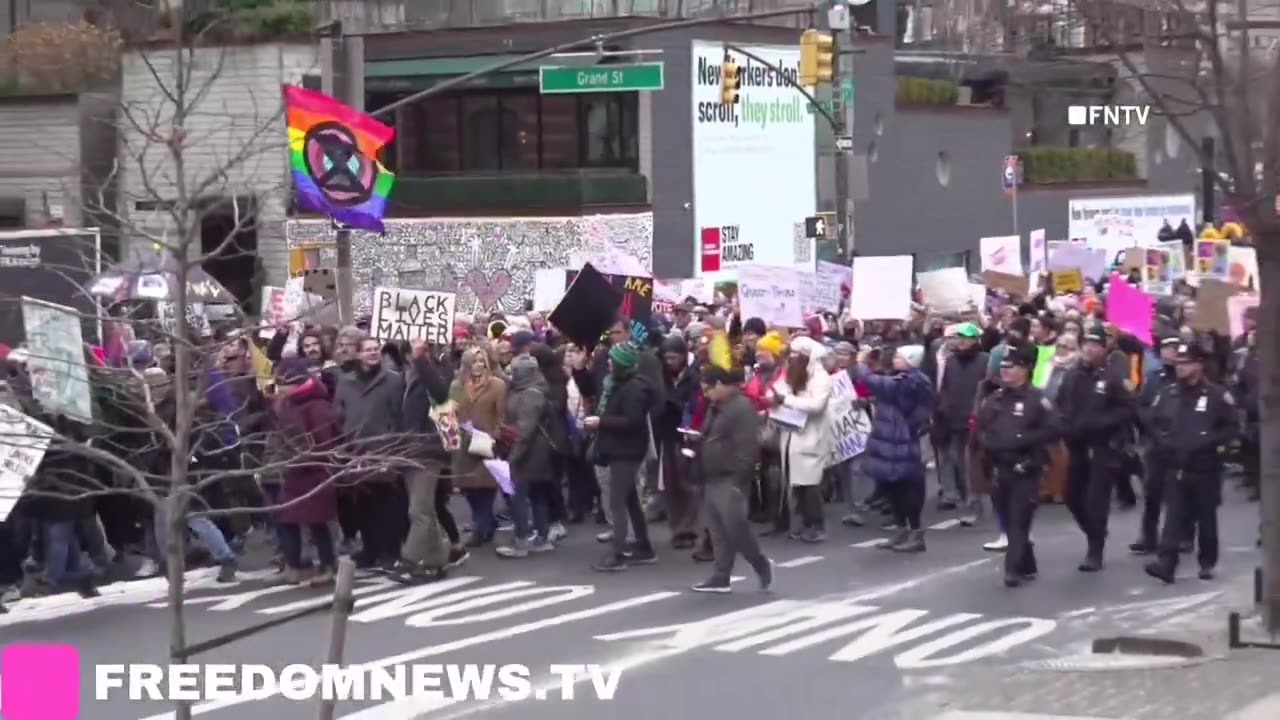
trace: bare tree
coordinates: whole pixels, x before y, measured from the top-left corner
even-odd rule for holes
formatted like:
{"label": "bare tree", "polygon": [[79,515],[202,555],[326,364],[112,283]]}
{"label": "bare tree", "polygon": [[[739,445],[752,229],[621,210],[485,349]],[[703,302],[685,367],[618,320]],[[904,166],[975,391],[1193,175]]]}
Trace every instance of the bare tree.
{"label": "bare tree", "polygon": [[[231,336],[216,340],[201,315],[202,265],[210,259],[245,253],[236,240],[257,221],[240,199],[264,193],[262,176],[279,180],[267,193],[285,193],[287,140],[280,92],[252,99],[255,113],[220,106],[213,98],[216,85],[234,82],[223,74],[230,57],[217,45],[247,21],[231,10],[209,12],[205,3],[199,13],[176,9],[166,19],[171,34],[162,41],[130,51],[134,69],[145,71],[152,93],[123,95],[109,120],[120,136],[114,170],[95,180],[83,203],[94,215],[111,221],[127,239],[131,252],[109,268],[120,282],[82,288],[102,304],[93,311],[70,310],[81,321],[97,320],[105,331],[104,343],[136,337],[170,349],[169,402],[160,397],[162,390],[135,369],[90,368],[76,348],[26,353],[26,368],[45,368],[14,389],[25,414],[47,422],[48,431],[32,425],[0,443],[32,450],[47,444],[42,467],[28,482],[22,498],[77,502],[120,493],[143,500],[151,509],[164,545],[171,619],[169,645],[174,662],[187,661],[184,607],[185,535],[192,517],[233,516],[283,509],[285,505],[210,507],[200,502],[201,493],[237,480],[253,483],[256,475],[277,473],[303,465],[323,467],[327,481],[289,504],[301,503],[318,493],[392,473],[409,464],[419,441],[413,434],[394,432],[372,437],[289,437],[291,457],[213,470],[191,467],[202,440],[225,431],[239,419],[207,406],[204,399],[222,383],[258,383],[258,374],[245,368],[212,374],[227,348],[239,348],[261,328],[239,315]],[[74,393],[93,393],[99,407],[88,417],[71,418],[40,403],[42,383],[72,383]],[[285,432],[269,421],[235,426],[241,446],[266,445]],[[162,278],[170,314],[158,313],[156,302],[112,302],[131,298],[146,277]],[[205,221],[210,213],[230,208],[231,222],[211,247]],[[84,278],[85,267],[65,267],[68,277]],[[177,717],[190,718],[190,705],[177,703]],[[19,303],[21,298],[0,296],[0,303]],[[28,332],[28,344],[41,346]]]}

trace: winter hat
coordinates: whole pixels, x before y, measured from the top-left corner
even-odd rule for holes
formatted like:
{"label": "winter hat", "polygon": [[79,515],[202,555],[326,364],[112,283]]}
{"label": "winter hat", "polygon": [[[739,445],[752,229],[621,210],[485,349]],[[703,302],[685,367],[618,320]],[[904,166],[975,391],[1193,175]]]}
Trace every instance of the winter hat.
{"label": "winter hat", "polygon": [[924,350],[922,346],[918,345],[908,345],[897,348],[896,355],[900,357],[912,368],[918,368],[924,356]]}
{"label": "winter hat", "polygon": [[824,334],[824,323],[820,316],[814,315],[805,319],[805,327],[812,337],[819,338]]}
{"label": "winter hat", "polygon": [[757,317],[753,317],[747,319],[743,324],[743,334],[749,333],[758,336],[763,336],[769,331],[763,319]]}
{"label": "winter hat", "polygon": [[302,384],[311,378],[310,365],[304,358],[295,356],[281,359],[275,370],[275,376],[279,384],[289,386]]}
{"label": "winter hat", "polygon": [[620,343],[612,347],[609,352],[609,358],[616,367],[624,369],[634,368],[638,362],[638,354],[635,346],[629,343]]}
{"label": "winter hat", "polygon": [[770,331],[758,340],[756,344],[756,349],[767,353],[776,357],[781,354],[785,341],[781,334],[776,331]]}
{"label": "winter hat", "polygon": [[956,337],[973,339],[980,338],[981,332],[975,324],[967,322],[955,326],[951,334]]}
{"label": "winter hat", "polygon": [[664,353],[687,354],[689,351],[687,342],[681,335],[673,335],[664,339],[662,343],[661,348]]}
{"label": "winter hat", "polygon": [[510,339],[512,351],[517,353],[521,352],[533,342],[535,338],[534,334],[530,331],[521,329],[515,332]]}

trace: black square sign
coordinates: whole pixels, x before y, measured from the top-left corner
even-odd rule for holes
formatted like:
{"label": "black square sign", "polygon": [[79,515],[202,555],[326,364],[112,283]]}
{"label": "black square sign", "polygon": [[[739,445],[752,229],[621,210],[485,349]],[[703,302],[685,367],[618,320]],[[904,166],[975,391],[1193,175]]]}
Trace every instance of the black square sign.
{"label": "black square sign", "polygon": [[812,239],[819,238],[825,238],[827,235],[827,220],[819,215],[805,218],[805,228],[806,238]]}

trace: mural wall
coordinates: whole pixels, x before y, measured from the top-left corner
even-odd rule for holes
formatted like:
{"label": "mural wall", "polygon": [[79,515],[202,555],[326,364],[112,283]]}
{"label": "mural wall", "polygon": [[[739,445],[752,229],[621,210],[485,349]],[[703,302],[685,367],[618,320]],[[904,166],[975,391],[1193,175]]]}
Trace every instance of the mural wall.
{"label": "mural wall", "polygon": [[[653,217],[647,213],[545,218],[476,218],[387,220],[385,234],[354,231],[352,257],[357,314],[368,314],[373,287],[380,286],[451,291],[458,293],[457,312],[519,312],[533,296],[535,274],[538,269],[570,267],[576,259],[611,258],[623,253],[640,261],[645,268],[652,269]],[[334,232],[327,220],[289,220],[286,225],[286,238],[289,248],[333,243]]]}

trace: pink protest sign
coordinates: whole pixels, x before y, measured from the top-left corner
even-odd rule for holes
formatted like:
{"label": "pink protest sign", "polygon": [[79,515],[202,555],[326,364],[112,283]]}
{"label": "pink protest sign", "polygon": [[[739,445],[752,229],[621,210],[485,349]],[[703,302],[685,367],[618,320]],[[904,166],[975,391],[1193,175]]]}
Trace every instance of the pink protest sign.
{"label": "pink protest sign", "polygon": [[1152,344],[1153,299],[1144,292],[1125,283],[1119,275],[1113,274],[1107,288],[1106,309],[1107,319],[1119,329],[1132,335],[1148,345]]}

